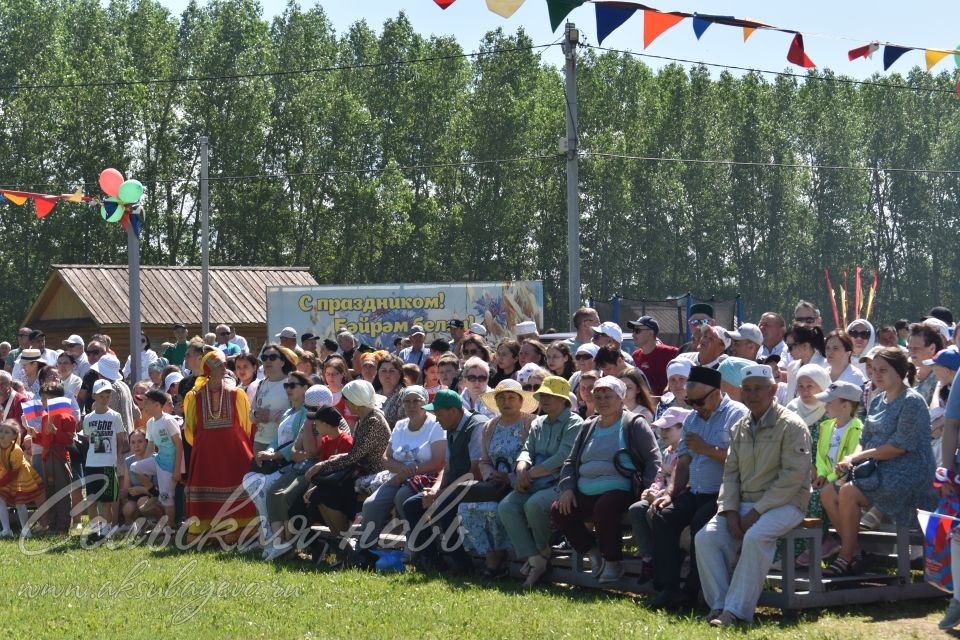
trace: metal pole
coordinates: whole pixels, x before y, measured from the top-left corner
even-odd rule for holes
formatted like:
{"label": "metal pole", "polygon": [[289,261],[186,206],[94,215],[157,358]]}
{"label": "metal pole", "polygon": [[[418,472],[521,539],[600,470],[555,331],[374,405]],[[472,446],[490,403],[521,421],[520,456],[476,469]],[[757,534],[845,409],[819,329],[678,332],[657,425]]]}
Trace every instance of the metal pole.
{"label": "metal pole", "polygon": [[566,22],[563,49],[565,57],[566,140],[568,262],[569,294],[568,302],[569,320],[572,324],[573,315],[581,305],[579,217],[578,150],[577,119],[576,50],[580,34],[572,22]]}
{"label": "metal pole", "polygon": [[132,222],[127,227],[128,253],[129,295],[130,323],[130,380],[135,383],[141,380],[141,373],[140,368],[141,360],[140,355],[142,351],[140,347],[141,322],[140,311],[140,270],[139,239],[134,230]]}
{"label": "metal pole", "polygon": [[208,333],[210,324],[209,309],[209,203],[208,180],[208,137],[200,137],[201,159],[200,193],[201,203],[202,229],[201,245],[202,253],[201,319],[200,335],[204,336]]}

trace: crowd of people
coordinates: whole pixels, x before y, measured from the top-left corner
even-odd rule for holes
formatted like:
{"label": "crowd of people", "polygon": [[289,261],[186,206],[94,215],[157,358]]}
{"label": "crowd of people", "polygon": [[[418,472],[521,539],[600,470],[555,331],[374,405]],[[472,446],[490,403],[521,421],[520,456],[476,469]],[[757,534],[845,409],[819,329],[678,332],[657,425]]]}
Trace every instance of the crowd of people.
{"label": "crowd of people", "polygon": [[[954,492],[960,395],[950,393],[960,362],[952,312],[937,306],[925,317],[876,328],[865,318],[825,333],[819,309],[801,300],[789,321],[775,311],[729,331],[718,325],[710,304],[694,304],[688,316],[690,341],[678,348],[661,342],[659,321],[648,315],[627,322],[635,350],[626,353],[623,328],[586,307],[575,312],[573,337],[544,344],[533,321],[515,326],[512,338],[490,344],[484,326],[452,320],[446,336],[429,343],[418,325],[390,351],[371,349],[345,331],[327,340],[287,327],[256,353],[226,324],[208,336],[189,339],[184,325],[173,326],[173,340],[154,351],[146,335],[141,342],[142,380],[130,380],[130,360],[122,367],[107,335],[69,336],[57,351],[47,347],[44,332],[21,327],[16,346],[0,344],[5,363],[0,379],[0,537],[13,537],[12,514],[20,522],[20,535],[67,535],[75,528],[93,542],[145,526],[170,532],[183,525],[194,540],[227,522],[233,539],[255,529],[265,561],[291,553],[302,523],[321,523],[350,543],[314,553],[316,562],[332,567],[374,567],[384,534],[401,533],[417,569],[502,578],[515,558],[528,588],[547,579],[553,554],[575,550],[598,584],[616,584],[624,575],[623,517],[631,526],[642,579],[657,593],[646,604],[654,609],[681,609],[705,601],[709,625],[729,626],[751,621],[767,574],[775,564],[810,565],[811,551],[777,559],[777,540],[809,517],[823,520],[824,576],[856,576],[864,563],[857,532],[888,522],[912,526],[918,510],[936,505],[935,474],[949,479],[938,491]],[[941,628],[960,624],[960,600],[953,599]],[[42,506],[39,522],[30,529],[29,505]]]}

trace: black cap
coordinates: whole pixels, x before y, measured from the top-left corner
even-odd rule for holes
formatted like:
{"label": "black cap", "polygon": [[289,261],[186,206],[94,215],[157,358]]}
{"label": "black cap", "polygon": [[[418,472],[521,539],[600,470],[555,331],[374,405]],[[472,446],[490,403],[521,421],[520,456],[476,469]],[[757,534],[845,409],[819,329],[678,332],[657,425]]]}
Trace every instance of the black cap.
{"label": "black cap", "polygon": [[173,330],[184,329],[185,331],[186,327],[181,323],[176,323],[172,326]]}
{"label": "black cap", "polygon": [[357,349],[358,352],[362,354],[374,352],[377,350],[365,343],[361,343]]}
{"label": "black cap", "polygon": [[445,353],[450,351],[450,345],[448,341],[441,339],[435,339],[429,346],[430,351],[436,351],[441,353]]}
{"label": "black cap", "polygon": [[40,330],[32,330],[29,336],[29,340],[37,340],[46,337],[45,333]]}
{"label": "black cap", "polygon": [[719,371],[711,368],[699,366],[692,366],[688,378],[688,382],[696,382],[704,384],[711,387],[719,389],[721,384],[721,375]]}
{"label": "black cap", "polygon": [[465,324],[463,320],[457,319],[453,319],[448,322],[448,327],[458,328],[462,329],[465,328]]}
{"label": "black cap", "polygon": [[953,325],[953,317],[952,312],[947,308],[942,306],[938,306],[931,309],[929,313],[929,316],[936,318],[951,326]]}
{"label": "black cap", "polygon": [[770,354],[764,357],[758,357],[756,361],[759,364],[765,365],[774,364],[778,364],[781,360],[781,356],[777,354]]}
{"label": "black cap", "polygon": [[689,315],[694,315],[698,313],[704,314],[710,317],[710,318],[714,318],[714,309],[712,305],[705,303],[696,303],[691,306]]}
{"label": "black cap", "polygon": [[301,343],[311,340],[315,340],[319,337],[309,332],[307,333],[302,334],[300,339]]}
{"label": "black cap", "polygon": [[644,315],[634,321],[628,321],[627,325],[634,329],[641,327],[652,329],[658,335],[660,330],[659,324],[656,319],[648,315]]}
{"label": "black cap", "polygon": [[335,340],[329,339],[324,339],[323,344],[325,348],[329,351],[334,352],[338,350],[338,345]]}

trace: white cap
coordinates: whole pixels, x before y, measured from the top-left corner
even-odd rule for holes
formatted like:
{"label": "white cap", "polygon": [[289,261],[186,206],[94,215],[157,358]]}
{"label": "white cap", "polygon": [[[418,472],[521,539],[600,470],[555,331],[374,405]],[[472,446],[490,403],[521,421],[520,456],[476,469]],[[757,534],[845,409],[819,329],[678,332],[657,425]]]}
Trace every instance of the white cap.
{"label": "white cap", "polygon": [[110,381],[103,379],[99,379],[94,383],[92,391],[94,396],[104,391],[113,391],[113,387]]}
{"label": "white cap", "polygon": [[534,363],[526,363],[516,374],[516,380],[522,383],[527,381],[531,375],[539,371],[541,367]]}
{"label": "white cap", "polygon": [[921,324],[928,326],[940,333],[944,340],[945,344],[949,344],[951,341],[951,336],[952,332],[950,326],[941,320],[932,316],[923,320]]}
{"label": "white cap", "polygon": [[279,333],[274,336],[278,338],[297,339],[298,335],[296,330],[292,327],[284,327]]}
{"label": "white cap", "polygon": [[514,335],[523,335],[538,334],[536,323],[532,321],[523,321],[514,326]]}
{"label": "white cap", "polygon": [[582,353],[588,354],[594,359],[599,352],[599,348],[597,345],[590,343],[584,343],[579,346],[576,351],[576,355]]}
{"label": "white cap", "polygon": [[615,323],[607,321],[602,323],[597,327],[593,327],[592,330],[596,336],[605,335],[609,337],[619,344],[623,342],[623,337],[621,328]]}
{"label": "white cap", "polygon": [[594,383],[594,390],[601,388],[608,388],[612,390],[622,399],[625,397],[626,391],[626,385],[617,377],[608,375],[600,378]]}
{"label": "white cap", "polygon": [[749,378],[765,378],[772,381],[774,380],[772,368],[768,365],[758,365],[760,364],[746,367],[741,371],[741,378],[744,382]]}
{"label": "white cap", "polygon": [[478,323],[472,323],[469,327],[469,331],[473,334],[481,336],[487,336],[487,330],[482,324]]}
{"label": "white cap", "polygon": [[667,378],[671,377],[675,375],[680,375],[688,378],[692,367],[692,361],[687,358],[675,358],[668,363],[666,369]]}
{"label": "white cap", "polygon": [[762,345],[763,341],[762,333],[757,325],[750,323],[742,323],[737,331],[729,332],[728,330],[727,334],[732,341],[748,340],[758,345]]}
{"label": "white cap", "polygon": [[84,348],[85,344],[84,341],[79,335],[73,334],[61,342],[65,345],[78,345]]}
{"label": "white cap", "polygon": [[727,330],[722,327],[714,325],[704,325],[704,330],[712,330],[717,338],[723,343],[725,348],[729,348],[731,344],[732,340]]}
{"label": "white cap", "polygon": [[174,371],[167,375],[164,381],[164,391],[168,391],[171,385],[182,381],[184,377],[180,372]]}

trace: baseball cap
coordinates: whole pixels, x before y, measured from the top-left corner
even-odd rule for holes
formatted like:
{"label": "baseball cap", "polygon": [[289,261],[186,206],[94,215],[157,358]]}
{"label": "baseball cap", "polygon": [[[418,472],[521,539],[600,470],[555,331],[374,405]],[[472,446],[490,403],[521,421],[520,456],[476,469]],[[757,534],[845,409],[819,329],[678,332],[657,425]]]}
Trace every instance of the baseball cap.
{"label": "baseball cap", "polygon": [[319,337],[310,332],[309,332],[302,334],[300,338],[301,343],[311,340],[319,339],[317,338]]}
{"label": "baseball cap", "polygon": [[692,411],[681,407],[669,407],[660,418],[654,421],[651,425],[655,428],[661,429],[671,427],[683,423],[686,418]]}
{"label": "baseball cap", "polygon": [[922,362],[923,365],[928,366],[938,365],[954,371],[960,370],[960,351],[948,348],[940,351],[935,355],[933,359],[927,359]]}
{"label": "baseball cap", "polygon": [[411,326],[410,331],[410,336],[419,335],[426,335],[424,329],[421,325],[415,325],[417,324]]}
{"label": "baseball cap", "polygon": [[480,336],[487,336],[487,330],[482,324],[478,323],[472,323],[469,327],[469,331],[473,334]]}
{"label": "baseball cap", "polygon": [[65,345],[78,345],[84,348],[85,344],[84,341],[79,335],[73,334],[61,342]]}
{"label": "baseball cap", "polygon": [[113,392],[113,387],[111,382],[105,379],[99,379],[94,383],[92,391],[94,396],[104,391],[108,391]]}
{"label": "baseball cap", "polygon": [[521,383],[525,382],[536,372],[542,368],[535,363],[530,362],[524,365],[520,370],[516,372],[516,381]]}
{"label": "baseball cap", "polygon": [[279,333],[274,336],[277,338],[297,339],[297,331],[292,327],[284,327]]}
{"label": "baseball cap", "polygon": [[637,329],[642,327],[650,329],[658,334],[660,330],[659,324],[656,319],[648,315],[644,315],[633,321],[628,321],[627,325],[633,329]]}
{"label": "baseball cap", "polygon": [[576,355],[583,353],[587,354],[591,356],[591,358],[595,358],[599,352],[599,348],[597,345],[590,343],[584,343],[577,348]]}
{"label": "baseball cap", "polygon": [[180,323],[174,323],[172,327],[173,330],[178,330],[182,329],[185,330],[186,328],[184,324]]}
{"label": "baseball cap", "polygon": [[712,305],[704,303],[695,303],[690,308],[690,314],[691,316],[699,313],[704,314],[712,318],[714,317],[714,309]]}
{"label": "baseball cap", "polygon": [[742,323],[737,331],[728,331],[727,334],[731,340],[737,341],[742,340],[748,340],[758,345],[762,345],[763,341],[762,333],[757,325],[750,323]]}
{"label": "baseball cap", "polygon": [[448,322],[448,327],[457,328],[461,329],[465,328],[465,324],[463,320],[457,319],[453,319]]}
{"label": "baseball cap", "polygon": [[458,408],[462,409],[463,403],[459,394],[455,391],[449,389],[445,389],[437,392],[434,397],[433,401],[429,404],[423,406],[424,410],[431,411],[439,409]]}
{"label": "baseball cap", "polygon": [[602,323],[597,327],[593,327],[592,330],[595,336],[604,335],[609,337],[619,344],[623,342],[622,329],[615,323],[607,321]]}
{"label": "baseball cap", "polygon": [[864,363],[868,361],[872,361],[876,356],[879,352],[886,348],[881,345],[876,345],[878,346],[873,347],[869,352],[861,356],[859,360],[860,363]]}
{"label": "baseball cap", "polygon": [[42,330],[32,330],[29,336],[29,340],[36,340],[47,336]]}
{"label": "baseball cap", "polygon": [[825,403],[837,399],[841,399],[856,403],[861,402],[863,390],[858,385],[845,381],[837,381],[830,384],[825,391],[814,395],[817,400]]}

